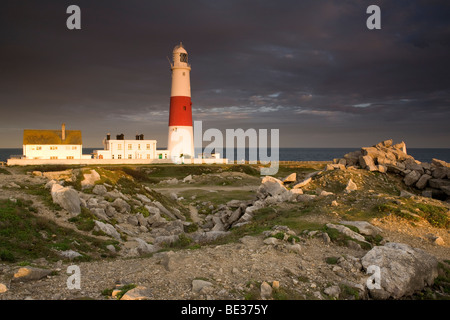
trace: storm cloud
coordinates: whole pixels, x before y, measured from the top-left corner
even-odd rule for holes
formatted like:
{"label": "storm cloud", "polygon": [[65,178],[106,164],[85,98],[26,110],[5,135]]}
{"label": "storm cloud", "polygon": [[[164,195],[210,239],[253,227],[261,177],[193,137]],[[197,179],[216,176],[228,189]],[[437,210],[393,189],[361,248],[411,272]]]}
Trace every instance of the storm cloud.
{"label": "storm cloud", "polygon": [[[46,1],[2,0],[0,19],[0,147],[21,147],[23,129],[57,129],[64,121],[68,129],[82,130],[84,146],[99,147],[106,132],[130,136],[143,132],[147,138],[158,139],[158,147],[166,147],[171,75],[167,58],[175,45],[182,41],[189,54],[194,120],[204,120],[203,128],[263,128],[280,130],[281,147],[357,147],[373,144],[383,139],[404,140],[409,147],[450,147],[450,58],[450,3],[446,1],[350,1],[317,0],[305,1],[136,1]],[[81,9],[81,30],[67,30],[66,25],[66,7],[76,3]],[[381,7],[381,30],[368,30],[366,26],[366,9],[371,3]]]}

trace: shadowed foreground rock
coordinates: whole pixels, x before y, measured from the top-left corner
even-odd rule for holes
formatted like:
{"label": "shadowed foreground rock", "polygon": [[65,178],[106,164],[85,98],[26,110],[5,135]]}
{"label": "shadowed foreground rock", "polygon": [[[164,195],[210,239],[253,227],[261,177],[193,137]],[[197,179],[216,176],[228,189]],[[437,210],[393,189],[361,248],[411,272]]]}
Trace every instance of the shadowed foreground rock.
{"label": "shadowed foreground rock", "polygon": [[389,243],[383,246],[378,246],[369,251],[361,260],[363,266],[366,270],[371,266],[376,266],[380,268],[381,289],[369,289],[370,296],[375,299],[385,299],[392,298],[397,299],[401,297],[413,294],[415,291],[422,290],[425,286],[433,284],[434,280],[438,275],[438,262],[436,258],[421,249],[413,248],[408,245],[399,243]]}

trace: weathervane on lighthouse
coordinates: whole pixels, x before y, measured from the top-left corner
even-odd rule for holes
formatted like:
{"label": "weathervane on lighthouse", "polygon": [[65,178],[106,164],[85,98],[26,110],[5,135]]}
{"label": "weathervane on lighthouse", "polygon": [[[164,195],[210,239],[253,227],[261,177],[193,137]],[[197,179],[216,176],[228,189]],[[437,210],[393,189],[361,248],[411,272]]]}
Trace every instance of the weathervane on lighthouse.
{"label": "weathervane on lighthouse", "polygon": [[187,159],[195,157],[194,150],[192,111],[190,80],[190,72],[191,68],[188,62],[188,54],[181,42],[173,49],[173,59],[171,64],[172,78],[172,82],[170,102],[169,124],[168,145],[168,149],[172,161],[179,163],[185,158]]}

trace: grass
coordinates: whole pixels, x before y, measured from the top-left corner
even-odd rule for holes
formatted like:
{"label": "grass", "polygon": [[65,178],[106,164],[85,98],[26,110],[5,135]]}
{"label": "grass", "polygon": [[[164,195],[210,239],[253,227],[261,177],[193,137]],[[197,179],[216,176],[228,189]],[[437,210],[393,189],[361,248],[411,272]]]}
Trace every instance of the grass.
{"label": "grass", "polygon": [[[119,292],[115,295],[115,299],[119,300],[129,291],[137,287],[137,285],[135,284],[127,284],[119,288]],[[114,288],[109,288],[104,290],[100,293],[104,296],[111,297],[113,292],[116,289]]]}
{"label": "grass", "polygon": [[98,220],[90,211],[90,210],[84,207],[81,208],[81,213],[78,215],[67,220],[70,222],[75,223],[77,229],[84,231],[91,231],[95,228],[95,224],[94,220]]}
{"label": "grass", "polygon": [[50,261],[56,261],[61,259],[57,251],[70,249],[78,252],[83,255],[78,260],[87,260],[104,255],[109,256],[109,251],[105,248],[110,243],[90,237],[82,235],[71,229],[65,228],[58,225],[54,222],[45,218],[34,215],[29,209],[32,205],[32,201],[26,201],[17,199],[17,202],[6,200],[0,200],[0,259],[7,262],[26,261],[32,260],[43,257]]}
{"label": "grass", "polygon": [[359,291],[356,289],[348,286],[344,284],[340,284],[340,286],[341,292],[340,297],[342,300],[346,300],[350,299],[355,300],[359,300]]}
{"label": "grass", "polygon": [[53,211],[60,211],[63,209],[58,204],[54,203],[51,194],[50,190],[46,189],[44,185],[28,185],[28,189],[22,189],[29,194],[39,196],[42,201],[46,207]]}
{"label": "grass", "polygon": [[119,300],[129,291],[137,287],[137,285],[133,284],[127,284],[120,288],[120,292],[116,294],[116,299]]}
{"label": "grass", "polygon": [[3,168],[0,168],[0,174],[11,175],[11,173],[7,170]]}
{"label": "grass", "polygon": [[327,264],[336,265],[338,262],[339,257],[327,257],[325,260]]}
{"label": "grass", "polygon": [[413,199],[403,199],[401,204],[396,203],[392,202],[384,203],[377,206],[377,211],[384,213],[391,213],[408,220],[414,221],[418,222],[422,218],[429,222],[431,226],[448,229],[450,228],[450,219],[448,213],[448,209],[444,207],[425,203],[420,203]]}
{"label": "grass", "polygon": [[416,292],[411,298],[414,300],[450,300],[450,260],[445,260],[438,263],[438,276],[435,280],[433,285],[424,289],[420,292]]}
{"label": "grass", "polygon": [[352,241],[360,245],[363,249],[369,250],[373,247],[368,243],[356,240],[340,232],[336,229],[327,227],[325,224],[322,229],[323,232],[327,233],[330,238],[331,241],[339,245],[344,246],[348,246],[348,241]]}

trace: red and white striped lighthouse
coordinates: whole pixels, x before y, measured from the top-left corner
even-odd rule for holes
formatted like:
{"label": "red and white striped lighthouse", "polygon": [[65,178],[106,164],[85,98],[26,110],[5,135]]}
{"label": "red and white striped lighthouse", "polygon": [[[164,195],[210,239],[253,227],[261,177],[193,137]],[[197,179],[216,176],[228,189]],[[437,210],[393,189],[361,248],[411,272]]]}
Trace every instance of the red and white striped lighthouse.
{"label": "red and white striped lighthouse", "polygon": [[191,68],[188,62],[188,55],[181,42],[173,51],[173,60],[171,64],[172,76],[172,82],[170,104],[169,124],[168,145],[168,149],[171,159],[176,162],[180,161],[180,158],[195,158],[194,149],[193,132],[192,109],[190,82],[190,72]]}

